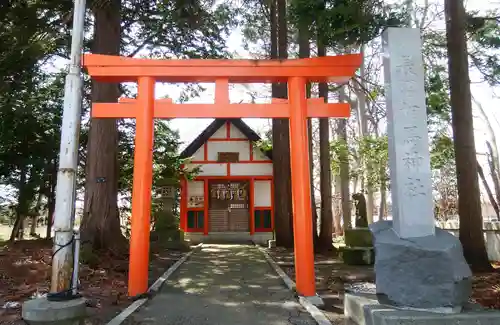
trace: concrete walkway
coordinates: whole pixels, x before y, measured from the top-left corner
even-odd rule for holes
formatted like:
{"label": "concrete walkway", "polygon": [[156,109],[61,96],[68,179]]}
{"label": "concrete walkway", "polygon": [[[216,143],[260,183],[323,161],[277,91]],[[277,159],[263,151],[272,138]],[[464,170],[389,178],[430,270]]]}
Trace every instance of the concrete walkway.
{"label": "concrete walkway", "polygon": [[194,253],[172,276],[164,285],[156,296],[127,320],[126,324],[202,325],[311,325],[316,324],[312,318],[298,303],[293,294],[283,284],[281,279],[269,265],[260,251],[252,245],[204,245],[201,251]]}

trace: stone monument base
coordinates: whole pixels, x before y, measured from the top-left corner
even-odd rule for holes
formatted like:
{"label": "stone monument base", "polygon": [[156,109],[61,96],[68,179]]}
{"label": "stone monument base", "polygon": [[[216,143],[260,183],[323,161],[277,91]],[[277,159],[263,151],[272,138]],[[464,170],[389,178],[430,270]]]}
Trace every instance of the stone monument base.
{"label": "stone monument base", "polygon": [[375,260],[375,255],[373,247],[358,247],[344,246],[339,248],[340,253],[344,264],[351,265],[373,265]]}
{"label": "stone monument base", "polygon": [[343,262],[348,265],[371,265],[374,263],[375,257],[372,238],[372,234],[369,228],[356,228],[354,229],[345,229],[344,233],[345,246],[342,246],[339,250],[341,254]]}
{"label": "stone monument base", "polygon": [[24,303],[22,307],[22,317],[26,322],[27,324],[40,325],[50,324],[55,325],[80,325],[84,324],[85,318],[87,316],[86,309],[86,298],[79,298],[66,301],[50,301],[45,297],[40,298],[29,300]]}
{"label": "stone monument base", "polygon": [[450,312],[460,308],[467,303],[472,291],[472,273],[463,255],[462,247],[458,238],[439,228],[435,228],[435,235],[415,238],[400,238],[393,229],[391,221],[380,221],[369,225],[374,237],[375,251],[376,294],[380,303],[397,307],[409,307],[415,309],[450,309]]}
{"label": "stone monument base", "polygon": [[364,228],[344,229],[344,240],[346,246],[355,247],[373,247],[373,243],[372,234],[369,228],[368,227]]}
{"label": "stone monument base", "polygon": [[346,293],[344,300],[344,315],[351,321],[358,325],[496,325],[500,324],[500,311],[490,310],[484,309],[477,305],[466,305],[460,313],[454,313],[442,314],[433,312],[399,309],[392,306],[383,305],[378,302],[376,295],[364,293]]}

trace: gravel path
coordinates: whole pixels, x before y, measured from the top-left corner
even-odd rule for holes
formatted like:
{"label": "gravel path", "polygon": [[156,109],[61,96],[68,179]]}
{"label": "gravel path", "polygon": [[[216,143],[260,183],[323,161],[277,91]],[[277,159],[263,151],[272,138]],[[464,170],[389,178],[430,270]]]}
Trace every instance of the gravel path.
{"label": "gravel path", "polygon": [[158,294],[128,320],[126,324],[205,325],[310,325],[316,324],[312,318],[298,303],[293,293],[286,288],[279,277],[268,264],[263,255],[257,248],[249,245],[204,245],[201,251],[193,254],[176,272],[165,284]]}

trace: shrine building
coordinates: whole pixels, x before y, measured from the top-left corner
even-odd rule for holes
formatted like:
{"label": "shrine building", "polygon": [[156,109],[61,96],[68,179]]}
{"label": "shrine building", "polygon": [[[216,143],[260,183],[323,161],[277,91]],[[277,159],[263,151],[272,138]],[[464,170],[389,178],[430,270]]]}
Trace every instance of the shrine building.
{"label": "shrine building", "polygon": [[263,151],[254,145],[262,138],[240,119],[218,119],[214,120],[181,154],[181,158],[190,158],[189,163],[183,167],[187,170],[199,169],[192,180],[181,179],[180,227],[184,232],[184,238],[192,243],[221,241],[222,242],[243,242],[251,240],[260,244],[267,244],[268,240],[273,239],[274,223],[273,176],[272,151]]}

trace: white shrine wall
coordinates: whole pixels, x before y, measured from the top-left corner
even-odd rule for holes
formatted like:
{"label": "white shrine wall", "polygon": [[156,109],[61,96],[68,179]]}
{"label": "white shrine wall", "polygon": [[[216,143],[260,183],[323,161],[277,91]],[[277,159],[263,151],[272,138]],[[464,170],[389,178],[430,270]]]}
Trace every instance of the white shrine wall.
{"label": "white shrine wall", "polygon": [[226,125],[224,125],[218,129],[210,138],[211,139],[223,139],[227,138],[227,130]]}
{"label": "white shrine wall", "polygon": [[[254,199],[254,207],[261,208],[272,208],[272,189],[271,180],[255,180],[253,193]],[[199,208],[204,207],[204,181],[202,180],[187,181],[187,202],[188,208]]]}
{"label": "white shrine wall", "polygon": [[271,161],[261,150],[254,148],[253,149],[253,160],[256,161],[267,161],[271,163]]}
{"label": "white shrine wall", "polygon": [[237,152],[239,155],[239,161],[250,161],[250,141],[226,141],[220,140],[222,141],[212,141],[205,143],[208,147],[207,154],[207,161],[217,161],[219,152]]}
{"label": "white shrine wall", "polygon": [[[192,196],[198,197],[203,195],[204,188],[203,181],[203,177],[214,177],[221,178],[229,175],[233,179],[241,176],[243,180],[252,177],[272,177],[273,173],[272,161],[261,151],[253,147],[247,137],[236,127],[232,123],[230,126],[224,125],[215,132],[206,143],[199,148],[192,157],[190,164],[186,164],[185,168],[189,171],[199,167],[198,180],[188,182],[188,202],[190,202]],[[256,180],[254,182],[254,206],[259,207],[271,207],[271,180]],[[218,163],[217,161],[219,152],[239,152],[239,163]]]}
{"label": "white shrine wall", "polygon": [[[272,176],[273,173],[272,162],[263,152],[253,147],[250,142],[241,131],[232,124],[230,124],[229,128],[225,125],[218,129],[210,139],[199,148],[192,157],[190,164],[186,164],[186,169],[191,170],[197,167],[201,169],[197,176]],[[217,163],[218,152],[237,152],[239,155],[239,163]]]}
{"label": "white shrine wall", "polygon": [[246,163],[230,163],[230,172],[231,176],[272,176],[273,172],[273,168],[271,163],[267,164],[268,163],[256,163],[252,164]]}
{"label": "white shrine wall", "polygon": [[187,207],[190,208],[200,208],[204,207],[204,182],[202,181],[191,181],[187,182]]}
{"label": "white shrine wall", "polygon": [[204,182],[202,181],[189,181],[187,186],[188,196],[203,196],[204,194]]}
{"label": "white shrine wall", "polygon": [[227,169],[227,164],[225,163],[198,163],[194,162],[196,163],[186,164],[184,168],[188,171],[196,170],[194,169],[199,168],[199,173],[198,171],[197,176],[228,176]]}
{"label": "white shrine wall", "polygon": [[224,176],[267,176],[271,177],[273,174],[273,168],[271,163],[253,163],[255,164],[247,163],[200,163],[194,162],[185,166],[186,170],[193,170],[196,168],[200,169],[197,175],[200,177],[205,176],[215,176],[219,177]]}
{"label": "white shrine wall", "polygon": [[204,158],[204,154],[206,143],[205,143],[194,153],[192,157],[192,161],[201,161],[205,160]]}
{"label": "white shrine wall", "polygon": [[246,136],[236,127],[231,123],[229,126],[229,134],[230,138],[246,138]]}
{"label": "white shrine wall", "polygon": [[[483,222],[483,231],[487,253],[490,261],[495,262],[500,262],[500,222],[496,221],[494,222]],[[436,221],[436,226],[437,226],[445,230],[458,237],[459,235],[459,229],[460,225],[458,221],[450,221],[444,222]]]}
{"label": "white shrine wall", "polygon": [[271,200],[271,191],[272,189],[271,184],[271,180],[255,180],[254,183],[254,206],[257,207],[271,207],[272,205]]}

